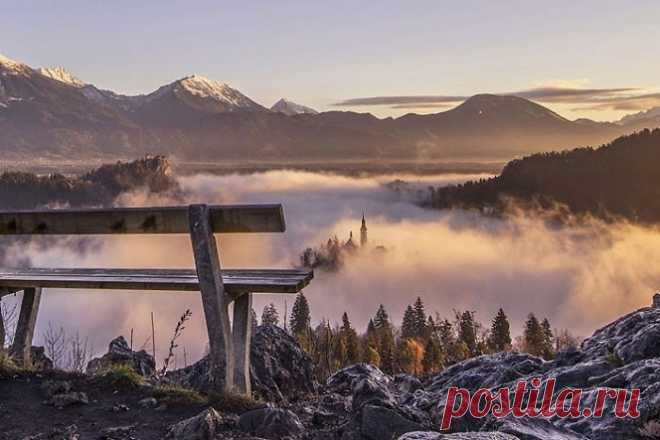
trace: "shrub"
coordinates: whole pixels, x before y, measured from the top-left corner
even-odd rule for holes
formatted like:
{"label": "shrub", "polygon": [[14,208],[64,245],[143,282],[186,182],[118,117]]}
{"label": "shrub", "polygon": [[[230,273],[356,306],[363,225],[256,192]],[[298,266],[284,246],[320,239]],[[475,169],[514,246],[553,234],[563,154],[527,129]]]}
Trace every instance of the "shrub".
{"label": "shrub", "polygon": [[116,389],[135,389],[141,386],[144,382],[144,378],[137,373],[130,365],[123,364],[113,365],[102,371],[97,376],[98,385]]}
{"label": "shrub", "polygon": [[0,349],[0,378],[4,378],[11,377],[21,372],[23,370],[18,367],[12,358],[4,351]]}

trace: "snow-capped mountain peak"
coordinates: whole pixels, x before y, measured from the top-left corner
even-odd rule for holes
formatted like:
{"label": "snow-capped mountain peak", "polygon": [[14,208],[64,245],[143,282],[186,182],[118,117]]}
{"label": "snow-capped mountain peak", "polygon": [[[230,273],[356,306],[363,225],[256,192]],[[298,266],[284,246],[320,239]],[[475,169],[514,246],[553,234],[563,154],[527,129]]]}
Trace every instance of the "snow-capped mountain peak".
{"label": "snow-capped mountain peak", "polygon": [[18,62],[0,54],[0,68],[5,74],[8,72],[11,74],[25,74],[29,73],[33,70],[26,65],[22,63]]}
{"label": "snow-capped mountain peak", "polygon": [[247,106],[249,99],[236,90],[230,87],[228,84],[206,78],[205,76],[193,75],[182,79],[178,82],[187,92],[198,97],[212,99],[218,101],[224,102],[231,105],[241,107]]}
{"label": "snow-capped mountain peak", "polygon": [[73,75],[64,68],[62,67],[55,67],[51,68],[39,68],[37,71],[41,74],[54,80],[71,85],[77,87],[84,87],[86,84]]}
{"label": "snow-capped mountain peak", "polygon": [[318,114],[318,112],[311,108],[294,102],[286,99],[282,98],[274,104],[270,109],[270,111],[283,113],[288,115],[303,114]]}

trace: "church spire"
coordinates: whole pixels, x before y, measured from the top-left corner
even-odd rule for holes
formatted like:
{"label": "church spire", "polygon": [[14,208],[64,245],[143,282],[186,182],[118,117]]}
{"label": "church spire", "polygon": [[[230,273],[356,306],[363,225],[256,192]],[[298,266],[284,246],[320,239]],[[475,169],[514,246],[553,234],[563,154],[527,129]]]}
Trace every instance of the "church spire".
{"label": "church spire", "polygon": [[367,229],[364,211],[363,210],[362,219],[362,223],[360,231],[360,245],[363,247],[367,245],[368,238],[367,233]]}

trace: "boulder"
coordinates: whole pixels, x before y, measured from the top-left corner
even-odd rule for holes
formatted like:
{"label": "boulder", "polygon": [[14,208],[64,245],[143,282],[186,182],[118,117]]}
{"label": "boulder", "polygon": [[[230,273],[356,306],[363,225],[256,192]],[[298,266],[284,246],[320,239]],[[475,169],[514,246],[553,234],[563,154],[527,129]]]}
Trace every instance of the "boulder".
{"label": "boulder", "polygon": [[326,390],[346,395],[353,393],[354,382],[364,379],[368,379],[372,382],[380,385],[387,386],[391,383],[392,378],[384,373],[376,367],[369,364],[360,363],[348,366],[336,372],[327,379],[326,384]]}
{"label": "boulder", "polygon": [[123,336],[120,336],[110,342],[108,352],[100,358],[92,359],[87,366],[87,373],[91,374],[95,374],[109,368],[114,365],[131,365],[136,372],[143,376],[151,376],[155,371],[155,363],[153,357],[143,350],[137,352],[132,350]]}
{"label": "boulder", "polygon": [[270,406],[261,408],[249,411],[242,414],[239,419],[238,425],[241,430],[247,433],[268,439],[279,440],[285,438],[294,438],[302,434],[306,430],[296,414],[291,411]]}
{"label": "boulder", "polygon": [[195,416],[172,425],[169,430],[166,438],[174,440],[214,440],[217,432],[223,423],[223,419],[215,409],[210,408]]}
{"label": "boulder", "polygon": [[553,440],[557,439],[568,440],[589,440],[588,438],[576,432],[569,429],[559,427],[544,419],[540,418],[528,418],[530,417],[516,418],[512,416],[501,419],[494,419],[485,426],[485,430],[490,430],[514,435],[521,440]]}
{"label": "boulder", "polygon": [[50,398],[55,395],[68,393],[72,390],[72,386],[71,382],[67,381],[59,380],[47,380],[41,383],[40,388],[43,394],[48,398]]}
{"label": "boulder", "polygon": [[396,438],[402,434],[409,432],[423,430],[427,427],[405,417],[399,412],[393,409],[375,405],[365,405],[362,409],[360,417],[360,432],[364,438],[374,440],[378,440]]}
{"label": "boulder", "polygon": [[444,434],[432,431],[418,431],[416,432],[412,432],[405,434],[398,438],[398,440],[519,440],[518,437],[509,434],[496,432],[471,432],[448,434]]}
{"label": "boulder", "polygon": [[[311,358],[305,353],[295,339],[279,327],[272,325],[259,326],[253,336],[250,353],[251,369],[251,381],[253,392],[265,400],[273,402],[285,402],[297,400],[309,394],[316,392],[317,386],[313,378],[313,366]],[[168,374],[168,378],[185,386],[203,391],[208,390],[211,384],[211,379],[209,372],[208,357],[203,359],[185,369],[174,371]]]}
{"label": "boulder", "polygon": [[396,406],[396,400],[392,394],[384,384],[366,377],[361,379],[354,381],[353,385],[352,404],[353,411],[358,412],[365,404],[383,406],[392,408]]}
{"label": "boulder", "polygon": [[416,390],[424,388],[420,380],[414,376],[407,374],[398,374],[394,376],[394,385],[399,393],[414,393]]}

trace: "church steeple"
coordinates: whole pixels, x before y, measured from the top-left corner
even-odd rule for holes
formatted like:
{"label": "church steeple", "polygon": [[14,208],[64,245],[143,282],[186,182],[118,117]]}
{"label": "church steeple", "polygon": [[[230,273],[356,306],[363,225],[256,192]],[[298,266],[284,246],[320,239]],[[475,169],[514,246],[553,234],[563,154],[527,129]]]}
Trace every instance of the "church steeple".
{"label": "church steeple", "polygon": [[367,230],[366,222],[364,212],[363,210],[361,229],[360,230],[360,243],[362,247],[366,246],[368,241]]}

